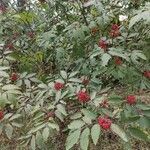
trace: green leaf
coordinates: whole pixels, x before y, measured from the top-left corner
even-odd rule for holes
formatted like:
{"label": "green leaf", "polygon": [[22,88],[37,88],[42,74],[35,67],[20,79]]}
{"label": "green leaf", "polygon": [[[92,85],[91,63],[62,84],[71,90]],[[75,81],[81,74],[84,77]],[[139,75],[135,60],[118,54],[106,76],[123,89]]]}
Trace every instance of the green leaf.
{"label": "green leaf", "polygon": [[62,99],[67,95],[69,91],[67,90],[63,92],[61,96],[61,100]]}
{"label": "green leaf", "polygon": [[144,128],[150,128],[150,118],[145,116],[142,116],[139,121],[140,126]]}
{"label": "green leaf", "polygon": [[60,100],[61,96],[61,91],[57,91],[56,94],[55,99],[55,103],[56,103]]}
{"label": "green leaf", "polygon": [[88,150],[89,142],[90,129],[89,128],[85,128],[81,134],[80,141],[80,146],[82,150]]}
{"label": "green leaf", "polygon": [[27,87],[31,87],[31,83],[30,80],[26,79],[25,78],[24,82]]}
{"label": "green leaf", "polygon": [[140,119],[140,116],[130,116],[126,118],[125,118],[124,122],[129,123],[131,123]]}
{"label": "green leaf", "polygon": [[36,127],[33,127],[28,133],[28,134],[32,134],[38,131],[38,130],[42,130],[40,129],[44,128],[45,124],[42,124]]}
{"label": "green leaf", "polygon": [[54,123],[49,123],[48,126],[53,129],[57,129],[55,130],[59,131],[59,127],[58,124]]}
{"label": "green leaf", "polygon": [[123,58],[128,61],[129,61],[129,58],[127,54],[124,54],[122,50],[121,49],[111,48],[110,49],[109,54],[112,56],[117,56]]}
{"label": "green leaf", "polygon": [[138,52],[140,53],[136,53],[136,56],[144,60],[146,60],[147,59],[145,55],[141,52],[142,53]]}
{"label": "green leaf", "polygon": [[78,141],[80,136],[81,130],[76,130],[72,132],[71,131],[67,138],[66,143],[66,150],[68,150],[72,148]]}
{"label": "green leaf", "polygon": [[35,136],[36,140],[36,147],[38,147],[40,149],[45,149],[45,145],[47,145],[43,142],[47,142],[43,140],[43,137],[40,131],[37,131]]}
{"label": "green leaf", "polygon": [[9,84],[4,86],[3,85],[2,90],[12,90],[19,89],[19,87],[18,86],[11,84]]}
{"label": "green leaf", "polygon": [[131,143],[129,142],[123,142],[123,150],[133,150],[132,147]]}
{"label": "green leaf", "polygon": [[126,134],[118,125],[114,124],[111,125],[111,130],[115,133],[126,142],[128,142],[128,139]]}
{"label": "green leaf", "polygon": [[139,10],[138,14],[131,18],[131,19],[129,23],[129,28],[133,27],[133,25],[134,25],[141,20],[143,20],[141,19],[148,21],[146,22],[150,22],[149,15],[150,17],[150,11],[148,10],[142,12],[140,11]]}
{"label": "green leaf", "polygon": [[3,131],[3,126],[4,128],[3,124],[0,124],[0,135],[1,135]]}
{"label": "green leaf", "polygon": [[8,67],[0,66],[0,71],[5,70],[7,70],[11,68],[9,67]]}
{"label": "green leaf", "polygon": [[101,54],[101,51],[97,50],[99,51],[95,51],[90,55],[90,59],[92,59],[97,56]]}
{"label": "green leaf", "polygon": [[7,90],[9,91],[5,91],[9,94],[18,94],[16,95],[21,94],[22,94],[21,91],[17,90]]}
{"label": "green leaf", "polygon": [[71,78],[78,74],[78,71],[77,71],[70,73],[69,78]]}
{"label": "green leaf", "polygon": [[80,112],[78,112],[74,114],[70,117],[71,120],[72,118],[72,120],[81,118],[82,116]]}
{"label": "green leaf", "polygon": [[81,120],[75,120],[71,122],[68,126],[69,129],[78,129],[85,125],[85,123]]}
{"label": "green leaf", "polygon": [[143,110],[142,112],[145,116],[150,117],[150,110]]}
{"label": "green leaf", "polygon": [[111,55],[110,55],[106,53],[104,53],[101,58],[102,60],[102,66],[104,66],[108,65],[109,60],[111,59]]}
{"label": "green leaf", "polygon": [[87,110],[89,109],[84,108],[86,109],[82,109],[81,111],[84,115],[85,116],[91,119],[91,120],[96,118],[97,116],[97,115],[93,113],[94,112]]}
{"label": "green leaf", "polygon": [[64,115],[63,117],[62,113],[60,113],[57,109],[55,112],[56,117],[59,118],[63,123],[64,119]]}
{"label": "green leaf", "polygon": [[38,87],[43,89],[47,89],[48,88],[47,85],[42,83],[43,84],[39,84]]}
{"label": "green leaf", "polygon": [[5,132],[8,138],[11,139],[13,132],[13,127],[9,124],[8,123],[5,127]]}
{"label": "green leaf", "polygon": [[136,63],[138,63],[139,59],[140,58],[144,60],[146,60],[146,56],[141,52],[143,51],[135,50],[133,52],[132,50],[131,56],[131,60]]}
{"label": "green leaf", "polygon": [[6,119],[10,118],[13,114],[14,113],[8,113],[3,117]]}
{"label": "green leaf", "polygon": [[33,134],[31,141],[31,148],[32,150],[36,150],[35,137]]}
{"label": "green leaf", "polygon": [[137,15],[133,17],[132,17],[129,24],[129,28],[130,28],[137,22],[141,19],[141,17]]}
{"label": "green leaf", "polygon": [[67,79],[67,73],[64,71],[60,71],[60,75],[61,75],[63,79]]}
{"label": "green leaf", "polygon": [[43,132],[42,133],[42,134],[44,141],[47,141],[48,138],[50,133],[49,130],[49,128],[48,127],[44,128]]}
{"label": "green leaf", "polygon": [[67,81],[71,82],[80,83],[82,82],[80,79],[74,78],[71,78]]}
{"label": "green leaf", "polygon": [[11,121],[20,117],[21,117],[21,114],[16,114],[12,116],[9,120],[10,121]]}
{"label": "green leaf", "polygon": [[91,136],[94,143],[96,145],[98,141],[100,134],[100,126],[97,124],[93,125],[93,127],[91,129]]}
{"label": "green leaf", "polygon": [[0,77],[9,77],[9,74],[4,71],[1,71],[0,69]]}
{"label": "green leaf", "polygon": [[102,111],[106,116],[113,117],[113,113],[107,109],[104,109],[103,107]]}
{"label": "green leaf", "polygon": [[94,92],[91,92],[90,97],[92,101],[96,96],[97,92],[96,91],[92,91]]}
{"label": "green leaf", "polygon": [[147,134],[138,128],[132,127],[128,128],[128,129],[131,135],[132,136],[140,140],[147,141],[149,141],[148,134]]}
{"label": "green leaf", "polygon": [[109,101],[113,103],[119,103],[123,102],[123,98],[121,96],[115,95],[113,95],[109,97]]}
{"label": "green leaf", "polygon": [[12,126],[14,126],[20,128],[24,125],[16,122],[11,122]]}
{"label": "green leaf", "polygon": [[93,124],[92,123],[91,119],[85,116],[83,117],[82,118],[82,119],[85,123],[91,125],[89,124]]}
{"label": "green leaf", "polygon": [[58,111],[60,112],[65,116],[67,116],[67,113],[64,106],[62,104],[58,104],[57,107]]}
{"label": "green leaf", "polygon": [[136,107],[142,110],[150,110],[150,105],[146,104],[137,104]]}

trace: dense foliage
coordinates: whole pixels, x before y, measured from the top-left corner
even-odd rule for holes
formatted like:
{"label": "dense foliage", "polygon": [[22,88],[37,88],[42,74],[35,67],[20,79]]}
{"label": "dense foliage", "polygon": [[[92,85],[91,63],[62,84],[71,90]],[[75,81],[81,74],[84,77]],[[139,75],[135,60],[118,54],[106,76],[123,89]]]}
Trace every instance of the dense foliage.
{"label": "dense foliage", "polygon": [[[141,99],[136,93],[141,90],[147,91],[150,87],[150,55],[149,51],[150,47],[150,3],[143,0],[125,0],[95,0],[91,1],[83,0],[40,0],[35,2],[27,0],[20,6],[16,5],[15,1],[6,5],[0,5],[0,81],[0,132],[1,138],[0,143],[13,143],[14,149],[25,148],[34,150],[39,149],[45,150],[51,148],[51,145],[58,140],[61,141],[61,147],[55,149],[64,149],[68,150],[74,148],[79,147],[83,150],[88,150],[91,143],[97,144],[104,134],[110,132],[120,137],[125,149],[132,149],[130,143],[132,137],[149,142],[150,138],[148,131],[150,124],[150,106]],[[120,92],[115,92],[116,87]],[[127,90],[122,92],[123,87]]]}

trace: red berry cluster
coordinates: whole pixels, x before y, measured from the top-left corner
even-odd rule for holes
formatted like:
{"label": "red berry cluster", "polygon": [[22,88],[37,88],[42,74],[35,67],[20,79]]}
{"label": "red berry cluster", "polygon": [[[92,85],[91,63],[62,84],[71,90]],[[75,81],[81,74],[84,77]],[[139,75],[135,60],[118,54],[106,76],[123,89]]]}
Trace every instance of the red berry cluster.
{"label": "red berry cluster", "polygon": [[110,129],[112,122],[111,120],[106,117],[99,117],[98,120],[98,124],[105,130]]}
{"label": "red berry cluster", "polygon": [[114,38],[119,36],[120,34],[119,28],[120,30],[120,28],[118,24],[113,24],[111,27],[110,36]]}
{"label": "red berry cluster", "polygon": [[64,88],[64,84],[60,82],[56,82],[54,85],[55,90],[59,91],[60,90]]}
{"label": "red berry cluster", "polygon": [[103,49],[106,50],[108,46],[108,43],[104,40],[100,40],[98,46]]}
{"label": "red berry cluster", "polygon": [[116,31],[120,29],[119,25],[117,24],[112,24],[111,29],[112,30]]}
{"label": "red berry cluster", "polygon": [[0,111],[0,119],[1,121],[4,117],[4,112],[2,111]]}
{"label": "red berry cluster", "polygon": [[88,102],[90,100],[90,96],[86,91],[82,91],[82,90],[78,92],[77,95],[78,100],[83,103]]}
{"label": "red berry cluster", "polygon": [[145,77],[150,79],[150,71],[146,70],[147,71],[143,71],[145,72],[143,73]]}
{"label": "red berry cluster", "polygon": [[116,65],[121,65],[122,63],[122,62],[121,58],[117,57],[116,58],[115,56],[114,61]]}
{"label": "red berry cluster", "polygon": [[19,75],[16,73],[12,73],[10,77],[10,80],[13,81],[17,81],[19,79]]}
{"label": "red berry cluster", "polygon": [[128,95],[126,99],[128,104],[131,105],[137,104],[136,103],[136,97],[133,95]]}

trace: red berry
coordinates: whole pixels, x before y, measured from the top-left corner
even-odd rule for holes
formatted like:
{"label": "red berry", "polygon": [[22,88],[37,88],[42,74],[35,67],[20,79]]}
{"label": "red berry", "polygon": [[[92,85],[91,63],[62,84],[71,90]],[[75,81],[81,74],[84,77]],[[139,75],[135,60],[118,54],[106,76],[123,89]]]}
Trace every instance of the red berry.
{"label": "red berry", "polygon": [[104,130],[110,129],[112,122],[111,120],[105,117],[99,117],[98,120],[98,124],[104,129],[106,129]]}
{"label": "red berry", "polygon": [[114,23],[111,27],[111,29],[110,33],[109,33],[111,37],[118,37],[120,34],[119,28],[120,29],[119,25],[115,24]]}
{"label": "red berry", "polygon": [[118,24],[112,24],[111,29],[111,30],[118,31],[120,28]]}
{"label": "red berry", "polygon": [[63,83],[58,82],[57,81],[54,85],[55,90],[59,91],[59,90],[63,89],[64,85]]}
{"label": "red berry", "polygon": [[4,117],[4,112],[2,111],[0,111],[0,119],[1,121]]}
{"label": "red berry", "polygon": [[146,70],[148,71],[144,71],[144,73],[143,73],[146,78],[150,78],[150,71]]}
{"label": "red berry", "polygon": [[115,57],[114,60],[116,65],[121,65],[122,63],[122,62],[121,58],[117,57]]}
{"label": "red berry", "polygon": [[77,94],[78,99],[79,101],[85,103],[83,102],[88,102],[90,99],[90,95],[85,91],[79,91]]}
{"label": "red berry", "polygon": [[100,40],[98,46],[101,48],[106,50],[108,45],[108,43],[104,40]]}
{"label": "red berry", "polygon": [[19,77],[20,76],[16,73],[12,73],[10,77],[10,80],[13,81],[17,81]]}
{"label": "red berry", "polygon": [[128,95],[127,98],[127,103],[131,105],[135,104],[136,102],[136,97],[133,95]]}

